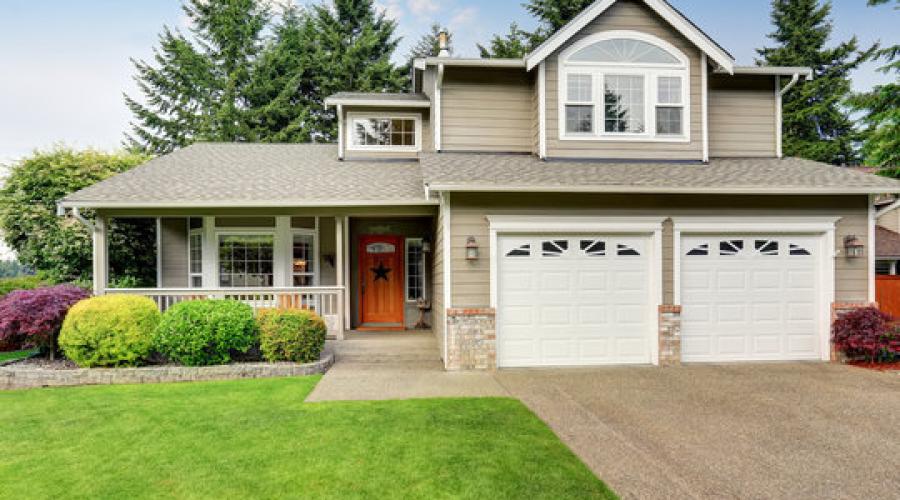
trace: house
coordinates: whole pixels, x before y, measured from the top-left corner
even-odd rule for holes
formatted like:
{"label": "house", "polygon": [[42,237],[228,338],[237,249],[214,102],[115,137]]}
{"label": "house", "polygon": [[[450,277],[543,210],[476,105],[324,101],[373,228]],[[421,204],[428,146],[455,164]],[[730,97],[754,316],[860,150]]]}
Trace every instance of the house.
{"label": "house", "polygon": [[81,209],[94,209],[94,285],[97,293],[123,293],[107,289],[107,220],[122,217],[153,217],[158,221],[158,288],[126,291],[154,296],[161,306],[200,296],[229,296],[261,306],[284,305],[316,308],[339,339],[346,330],[399,330],[430,324],[447,370],[616,364],[830,359],[829,329],[833,313],[874,302],[874,195],[900,193],[899,182],[805,160],[781,157],[781,99],[798,81],[813,77],[809,68],[739,66],[728,52],[663,0],[599,0],[523,59],[472,59],[432,57],[414,61],[414,90],[408,94],[338,93],[327,100],[341,120],[337,145],[196,144],[65,197],[59,207],[79,218]]}
{"label": "house", "polygon": [[897,199],[885,198],[876,200],[876,232],[875,236],[876,274],[881,275],[895,276],[900,275],[900,211],[898,207],[900,203]]}

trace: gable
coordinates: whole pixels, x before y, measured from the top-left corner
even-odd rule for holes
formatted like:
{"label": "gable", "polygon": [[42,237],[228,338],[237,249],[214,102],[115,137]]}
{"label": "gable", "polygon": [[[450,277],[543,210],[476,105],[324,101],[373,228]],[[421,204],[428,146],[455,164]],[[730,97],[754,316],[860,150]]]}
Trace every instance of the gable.
{"label": "gable", "polygon": [[657,16],[662,20],[673,30],[700,50],[707,54],[711,60],[715,62],[729,73],[733,73],[734,59],[729,54],[679,12],[663,0],[598,0],[586,9],[537,48],[526,56],[526,66],[529,71],[567,44],[593,22],[597,21],[601,16],[606,15],[611,8],[625,4],[641,4],[651,10],[647,14],[651,16]]}

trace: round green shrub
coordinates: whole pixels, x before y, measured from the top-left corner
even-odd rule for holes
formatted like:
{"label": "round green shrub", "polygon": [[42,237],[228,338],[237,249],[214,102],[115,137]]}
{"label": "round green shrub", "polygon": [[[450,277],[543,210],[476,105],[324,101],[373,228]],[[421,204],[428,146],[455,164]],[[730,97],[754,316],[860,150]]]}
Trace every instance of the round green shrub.
{"label": "round green shrub", "polygon": [[318,360],[325,343],[327,327],[324,321],[312,311],[293,309],[273,309],[260,312],[257,319],[260,332],[260,348],[264,357],[269,361],[289,361],[307,363]]}
{"label": "round green shrub", "polygon": [[199,300],[179,303],[167,310],[157,328],[154,337],[154,349],[169,360],[188,366],[212,365],[229,363],[234,352],[246,353],[258,342],[258,333],[252,308],[247,304],[232,300]]}
{"label": "round green shrub", "polygon": [[83,367],[106,366],[133,366],[139,364],[146,359],[152,349],[154,332],[160,320],[160,314],[154,301],[146,297],[129,295],[108,295],[81,300],[71,308],[65,318],[58,340],[59,346],[66,357]]}

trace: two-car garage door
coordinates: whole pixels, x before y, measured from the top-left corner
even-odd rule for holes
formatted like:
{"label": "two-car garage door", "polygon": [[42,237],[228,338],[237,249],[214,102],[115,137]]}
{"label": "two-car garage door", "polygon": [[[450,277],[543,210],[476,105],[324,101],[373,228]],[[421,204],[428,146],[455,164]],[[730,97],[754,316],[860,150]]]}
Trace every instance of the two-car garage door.
{"label": "two-car garage door", "polygon": [[[555,366],[650,363],[657,338],[657,306],[660,302],[658,287],[661,281],[651,236],[535,234],[499,236],[497,257],[498,367]],[[681,237],[678,275],[682,307],[682,360],[692,362],[820,359],[820,328],[823,279],[820,273],[821,236],[813,235],[721,235],[686,235]]]}

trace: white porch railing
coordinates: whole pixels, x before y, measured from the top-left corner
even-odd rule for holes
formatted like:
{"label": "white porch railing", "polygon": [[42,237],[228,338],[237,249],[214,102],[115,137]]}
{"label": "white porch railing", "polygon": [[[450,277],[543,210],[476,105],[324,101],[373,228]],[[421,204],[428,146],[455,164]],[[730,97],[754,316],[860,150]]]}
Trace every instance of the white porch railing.
{"label": "white porch railing", "polygon": [[335,335],[339,339],[343,339],[344,326],[343,321],[344,299],[344,287],[324,287],[274,288],[239,288],[217,289],[189,288],[135,288],[131,289],[115,288],[106,288],[105,294],[124,294],[145,296],[151,298],[163,312],[175,304],[185,301],[207,299],[220,299],[237,300],[251,305],[255,309],[284,308],[308,309],[316,312],[325,320],[330,335]]}

